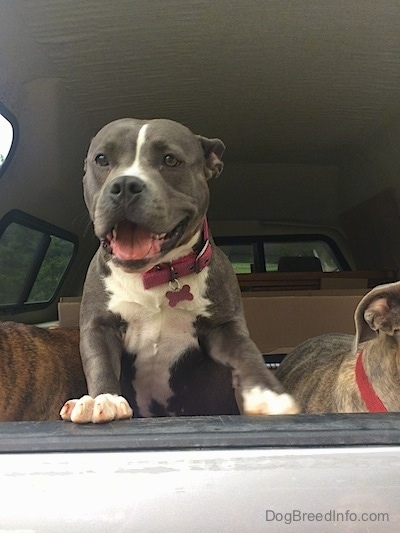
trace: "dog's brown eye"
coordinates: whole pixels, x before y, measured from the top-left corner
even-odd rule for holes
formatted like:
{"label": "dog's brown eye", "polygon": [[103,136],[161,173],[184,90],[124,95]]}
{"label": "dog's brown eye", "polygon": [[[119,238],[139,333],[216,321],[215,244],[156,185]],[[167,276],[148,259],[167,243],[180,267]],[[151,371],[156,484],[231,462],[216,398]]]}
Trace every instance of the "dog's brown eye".
{"label": "dog's brown eye", "polygon": [[99,165],[100,166],[104,167],[109,165],[109,162],[107,156],[103,154],[98,154],[95,158],[95,163]]}
{"label": "dog's brown eye", "polygon": [[181,164],[181,162],[174,156],[170,154],[167,154],[164,158],[164,162],[166,166],[173,167],[175,167]]}

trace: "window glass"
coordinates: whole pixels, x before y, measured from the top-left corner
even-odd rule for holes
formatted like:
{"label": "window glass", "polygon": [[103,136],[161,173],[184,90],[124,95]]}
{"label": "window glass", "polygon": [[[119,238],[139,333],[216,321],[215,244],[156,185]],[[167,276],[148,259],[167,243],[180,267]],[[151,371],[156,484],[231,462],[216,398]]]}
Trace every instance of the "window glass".
{"label": "window glass", "polygon": [[15,143],[17,127],[17,122],[7,110],[0,103],[0,175],[4,172],[12,154]]}
{"label": "window glass", "polygon": [[0,114],[0,165],[2,165],[6,158],[9,152],[12,145],[13,137],[13,129],[11,124],[4,116]]}
{"label": "window glass", "polygon": [[16,223],[11,223],[6,229],[0,239],[0,304],[6,305],[19,302],[20,295],[23,291],[27,281],[29,273],[34,265],[36,255],[43,233]]}
{"label": "window glass", "polygon": [[234,269],[235,273],[240,274],[246,273],[250,273],[254,271],[254,253],[252,244],[242,244],[238,245],[235,244],[231,245],[221,245],[220,247],[229,259]]}
{"label": "window glass", "polygon": [[[320,264],[322,272],[332,272],[342,270],[341,266],[332,249],[326,241],[319,240],[305,241],[268,242],[264,242],[265,267],[266,271],[276,271],[280,270],[279,266],[281,258],[292,258],[295,265],[297,258],[315,258],[315,264]],[[312,262],[304,262],[305,269],[318,270],[318,268],[311,266]],[[298,263],[300,271],[303,270],[300,259]]]}
{"label": "window glass", "polygon": [[11,307],[18,311],[24,311],[27,305],[48,303],[55,297],[75,254],[77,242],[76,237],[46,223],[15,210],[7,214],[0,223],[0,307]]}
{"label": "window glass", "polygon": [[241,274],[284,271],[288,272],[315,271],[330,272],[350,270],[349,265],[335,241],[328,236],[318,234],[314,235],[282,235],[227,237],[215,237],[216,244],[222,249],[229,259],[236,273]]}
{"label": "window glass", "polygon": [[53,294],[69,263],[74,250],[74,245],[73,243],[57,237],[51,236],[48,249],[41,266],[29,297],[28,302],[35,302],[48,301],[52,298]]}

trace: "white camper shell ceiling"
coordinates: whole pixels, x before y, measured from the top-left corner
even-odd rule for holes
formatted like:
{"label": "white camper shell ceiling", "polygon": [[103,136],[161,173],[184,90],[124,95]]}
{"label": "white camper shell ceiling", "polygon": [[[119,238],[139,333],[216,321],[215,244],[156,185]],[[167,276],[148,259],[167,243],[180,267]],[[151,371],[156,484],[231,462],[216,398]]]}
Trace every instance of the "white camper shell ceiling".
{"label": "white camper shell ceiling", "polygon": [[327,2],[304,0],[222,0],[212,1],[190,0],[119,0],[115,2],[104,0],[6,0],[1,3],[1,71],[6,78],[18,83],[40,78],[60,78],[80,110],[86,114],[91,129],[96,130],[106,122],[122,116],[167,117],[184,122],[197,131],[211,132],[223,138],[229,148],[227,155],[230,161],[251,162],[279,161],[336,163],[387,126],[396,118],[400,105],[400,9],[397,0],[335,0]]}
{"label": "white camper shell ceiling", "polygon": [[[107,121],[126,116],[146,118],[167,117],[184,123],[197,133],[222,138],[226,145],[226,168],[221,179],[212,184],[210,220],[301,221],[305,223],[339,225],[339,214],[391,186],[398,193],[400,122],[400,5],[398,0],[214,0],[117,0],[3,0],[0,4],[0,99],[20,122],[20,143],[14,161],[1,181],[0,216],[5,212],[26,178],[28,163],[37,188],[25,199],[19,194],[17,208],[36,214],[32,194],[41,202],[48,201],[47,219],[74,231],[85,210],[79,195],[82,163],[90,137]],[[63,216],[56,202],[70,207]],[[54,176],[53,186],[49,186],[49,175]]]}

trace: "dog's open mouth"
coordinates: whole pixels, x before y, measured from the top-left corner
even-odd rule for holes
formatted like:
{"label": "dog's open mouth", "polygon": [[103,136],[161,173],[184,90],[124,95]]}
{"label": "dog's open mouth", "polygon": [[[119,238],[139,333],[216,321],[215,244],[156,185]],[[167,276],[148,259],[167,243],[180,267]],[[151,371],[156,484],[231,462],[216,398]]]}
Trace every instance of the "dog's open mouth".
{"label": "dog's open mouth", "polygon": [[182,221],[169,232],[159,233],[154,233],[130,221],[126,220],[118,223],[106,237],[102,242],[105,249],[119,261],[135,261],[150,260],[157,257],[163,252],[173,248],[183,234],[187,225],[187,219]]}

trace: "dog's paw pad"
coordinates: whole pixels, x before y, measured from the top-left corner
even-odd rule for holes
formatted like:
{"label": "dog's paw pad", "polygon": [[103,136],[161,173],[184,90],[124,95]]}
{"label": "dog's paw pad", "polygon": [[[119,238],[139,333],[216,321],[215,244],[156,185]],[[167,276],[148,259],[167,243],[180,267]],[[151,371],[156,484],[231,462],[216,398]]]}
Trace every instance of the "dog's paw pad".
{"label": "dog's paw pad", "polygon": [[255,387],[243,392],[243,405],[245,414],[250,415],[266,415],[289,414],[297,414],[299,411],[297,404],[289,394],[285,393],[280,394],[268,389],[263,389],[260,387]]}
{"label": "dog's paw pad", "polygon": [[94,398],[86,395],[79,399],[70,400],[65,403],[60,413],[61,419],[77,423],[103,423],[117,420],[130,418],[133,416],[133,412],[127,401],[123,397],[109,394],[102,394]]}

